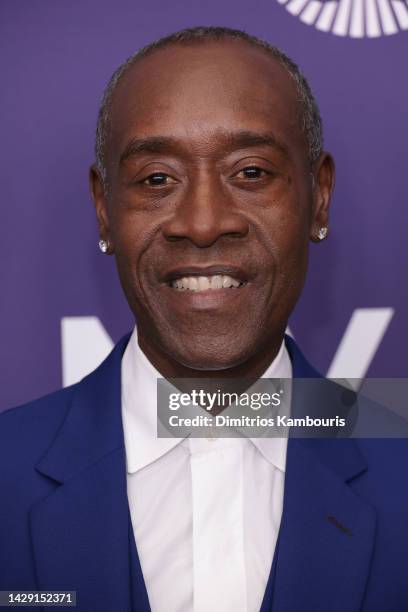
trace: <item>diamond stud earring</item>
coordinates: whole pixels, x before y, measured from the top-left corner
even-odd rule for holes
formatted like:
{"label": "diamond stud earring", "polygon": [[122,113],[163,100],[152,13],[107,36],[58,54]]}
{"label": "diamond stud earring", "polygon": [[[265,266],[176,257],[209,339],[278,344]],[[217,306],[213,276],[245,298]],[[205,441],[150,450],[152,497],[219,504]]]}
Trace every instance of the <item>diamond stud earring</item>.
{"label": "diamond stud earring", "polygon": [[328,232],[328,228],[326,227],[321,227],[318,232],[318,239],[320,240],[324,240],[326,237]]}
{"label": "diamond stud earring", "polygon": [[99,242],[99,247],[102,253],[106,254],[108,250],[109,247],[108,242],[102,239]]}

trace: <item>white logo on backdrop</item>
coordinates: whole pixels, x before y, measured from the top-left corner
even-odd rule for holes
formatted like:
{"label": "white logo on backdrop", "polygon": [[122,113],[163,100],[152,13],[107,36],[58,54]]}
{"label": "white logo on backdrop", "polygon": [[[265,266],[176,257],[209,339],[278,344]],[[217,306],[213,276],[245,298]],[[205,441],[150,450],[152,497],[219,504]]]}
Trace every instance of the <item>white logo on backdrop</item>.
{"label": "white logo on backdrop", "polygon": [[318,0],[277,0],[280,4],[285,5],[286,10],[307,25],[312,25],[317,29],[323,32],[330,32],[335,35],[356,38],[373,38],[386,35],[392,35],[404,30],[408,30],[408,0],[328,0],[324,1]]}
{"label": "white logo on backdrop", "polygon": [[[363,379],[366,374],[371,363],[385,334],[394,313],[393,308],[358,308],[354,312],[350,320],[327,373],[328,378],[337,378],[348,379],[354,387],[358,379]],[[113,348],[114,343],[98,318],[86,316],[87,317],[64,317],[61,321],[61,337],[63,385],[67,386],[76,383],[98,366]]]}

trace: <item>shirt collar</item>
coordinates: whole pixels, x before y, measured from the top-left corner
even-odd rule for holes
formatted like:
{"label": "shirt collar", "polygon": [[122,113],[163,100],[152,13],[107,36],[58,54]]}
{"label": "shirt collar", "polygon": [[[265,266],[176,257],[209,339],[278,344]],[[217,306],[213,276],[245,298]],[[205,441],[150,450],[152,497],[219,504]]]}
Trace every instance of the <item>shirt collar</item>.
{"label": "shirt collar", "polygon": [[[251,441],[261,453],[267,461],[271,463],[281,471],[285,473],[286,464],[287,438],[258,437],[256,438],[250,438]],[[284,340],[283,340],[277,355],[260,378],[282,379],[289,382],[292,378],[292,364]],[[288,393],[287,400],[290,406],[291,384],[288,383],[286,392]]]}
{"label": "shirt collar", "polygon": [[[127,469],[128,473],[134,473],[158,459],[183,441],[183,438],[157,438],[157,411],[156,407],[157,387],[157,379],[162,377],[140,348],[138,342],[136,326],[132,334],[122,359],[121,372],[122,417],[125,443]],[[283,438],[268,438],[250,438],[251,441],[267,460],[281,470],[285,472],[287,439]],[[277,378],[292,379],[292,365],[284,342],[282,342],[279,352],[262,376],[262,378]]]}

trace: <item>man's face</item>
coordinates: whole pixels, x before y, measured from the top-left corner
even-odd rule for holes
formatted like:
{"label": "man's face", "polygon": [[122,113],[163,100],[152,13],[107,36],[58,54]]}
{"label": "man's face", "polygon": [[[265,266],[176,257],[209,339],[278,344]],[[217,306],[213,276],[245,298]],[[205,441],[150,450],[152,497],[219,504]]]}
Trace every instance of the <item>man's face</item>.
{"label": "man's face", "polygon": [[321,162],[312,180],[306,140],[301,130],[295,84],[281,65],[261,50],[240,41],[227,40],[188,46],[176,45],[157,51],[133,65],[113,95],[112,130],[107,152],[108,190],[104,195],[98,176],[93,173],[93,190],[102,237],[108,240],[115,255],[122,286],[137,320],[139,339],[186,367],[202,370],[226,369],[243,364],[268,347],[280,342],[288,319],[305,281],[309,240],[327,220],[327,210],[332,178],[330,157]]}

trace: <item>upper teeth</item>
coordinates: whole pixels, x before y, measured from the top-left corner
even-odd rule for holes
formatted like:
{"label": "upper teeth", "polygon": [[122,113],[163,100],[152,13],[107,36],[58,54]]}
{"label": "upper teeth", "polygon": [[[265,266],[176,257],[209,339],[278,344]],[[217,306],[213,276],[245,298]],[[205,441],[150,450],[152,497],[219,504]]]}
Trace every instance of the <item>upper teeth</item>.
{"label": "upper teeth", "polygon": [[227,275],[214,275],[212,276],[189,276],[174,280],[171,284],[172,287],[181,290],[202,291],[210,289],[217,289],[235,287],[239,287],[241,282]]}

